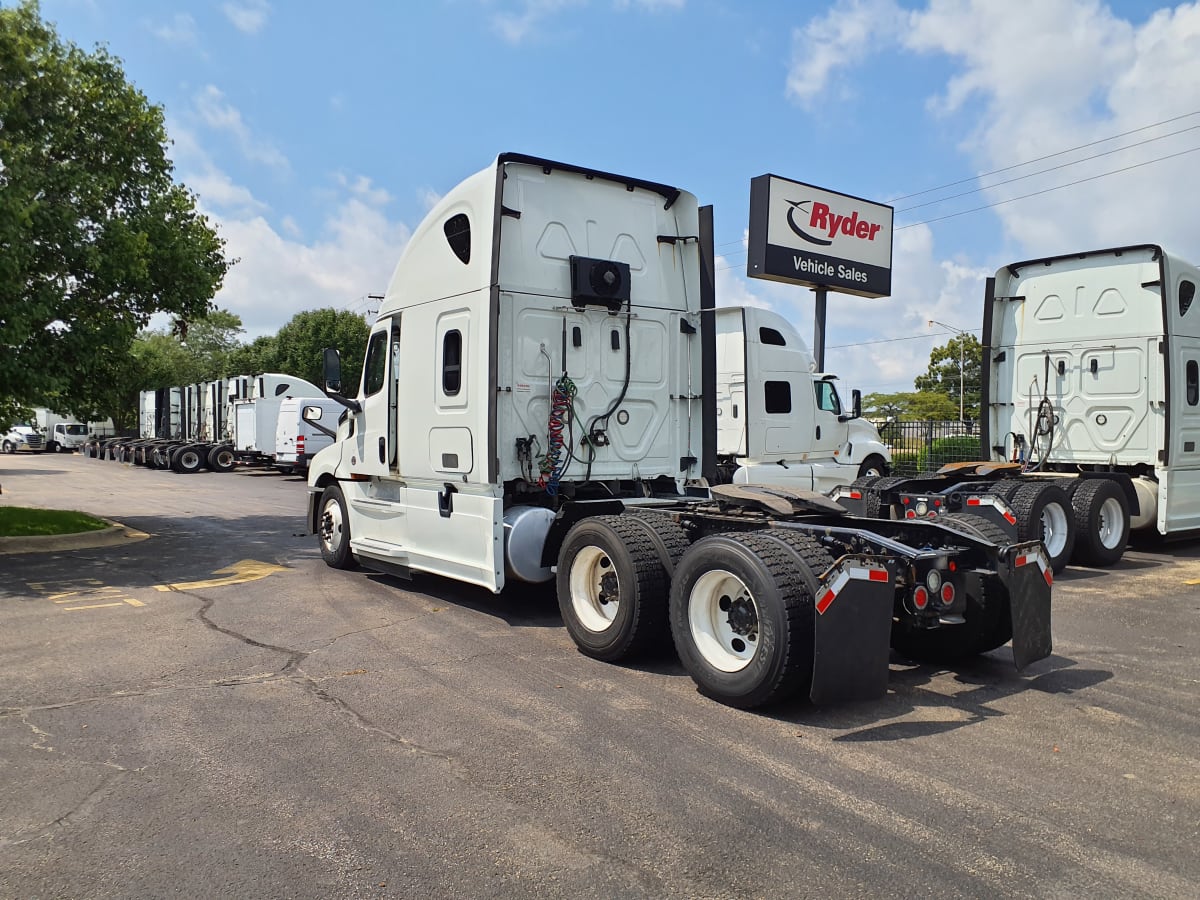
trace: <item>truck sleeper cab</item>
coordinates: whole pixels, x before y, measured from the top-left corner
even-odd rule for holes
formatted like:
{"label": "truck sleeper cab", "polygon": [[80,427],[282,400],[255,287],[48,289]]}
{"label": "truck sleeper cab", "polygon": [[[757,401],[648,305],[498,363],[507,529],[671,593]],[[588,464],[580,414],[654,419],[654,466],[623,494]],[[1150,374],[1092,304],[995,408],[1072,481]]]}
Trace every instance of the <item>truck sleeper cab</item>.
{"label": "truck sleeper cab", "polygon": [[698,688],[725,703],[749,708],[799,693],[821,702],[877,696],[886,689],[889,644],[916,656],[945,658],[983,652],[1012,639],[1020,667],[1049,653],[1050,577],[1039,543],[997,544],[983,521],[863,523],[816,492],[752,485],[709,486],[705,469],[716,460],[716,341],[711,283],[701,278],[703,253],[711,260],[711,218],[690,194],[663,184],[508,153],[446,194],[415,231],[396,268],[370,337],[356,398],[342,397],[337,353],[326,351],[329,394],[346,406],[334,443],[311,460],[308,520],[329,566],[399,573],[430,572],[500,591],[511,581],[555,581],[564,623],[580,651],[599,659],[620,660],[673,640]]}

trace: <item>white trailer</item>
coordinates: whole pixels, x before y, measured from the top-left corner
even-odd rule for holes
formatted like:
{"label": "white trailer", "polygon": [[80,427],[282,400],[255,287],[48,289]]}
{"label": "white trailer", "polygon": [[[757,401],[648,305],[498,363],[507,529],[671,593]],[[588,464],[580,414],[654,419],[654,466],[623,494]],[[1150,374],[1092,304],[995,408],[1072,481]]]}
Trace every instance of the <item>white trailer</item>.
{"label": "white trailer", "polygon": [[785,318],[767,309],[728,307],[716,309],[718,459],[723,480],[738,484],[782,484],[823,493],[867,475],[885,475],[892,458],[873,424],[861,417],[859,395],[855,390],[850,408],[843,403],[835,384],[837,375],[815,372],[815,362],[802,338]]}
{"label": "white trailer", "polygon": [[326,382],[347,410],[336,441],[310,463],[309,522],[329,566],[395,573],[432,572],[500,592],[506,584],[554,579],[566,628],[583,654],[615,661],[671,642],[701,691],[732,705],[750,707],[798,693],[820,702],[879,695],[886,689],[889,645],[916,659],[970,656],[1012,641],[1018,667],[1050,653],[1048,564],[1038,542],[1001,546],[988,538],[988,523],[971,517],[940,523],[854,520],[820,493],[754,485],[709,485],[716,472],[716,331],[713,318],[711,209],[700,210],[694,197],[669,185],[508,153],[443,196],[414,232],[397,267],[371,333],[356,399],[342,397],[337,351],[326,351]]}

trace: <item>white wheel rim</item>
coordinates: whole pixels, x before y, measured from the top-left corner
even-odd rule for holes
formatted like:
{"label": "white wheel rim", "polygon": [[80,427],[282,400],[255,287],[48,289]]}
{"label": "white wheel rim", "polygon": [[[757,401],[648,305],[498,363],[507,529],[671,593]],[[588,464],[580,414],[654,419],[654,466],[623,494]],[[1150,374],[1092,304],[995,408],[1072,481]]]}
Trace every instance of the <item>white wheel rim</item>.
{"label": "white wheel rim", "polygon": [[621,586],[612,560],[606,552],[596,546],[587,546],[579,551],[572,562],[569,577],[570,602],[575,615],[584,628],[595,633],[603,632],[611,626],[619,611]]}
{"label": "white wheel rim", "polygon": [[1042,511],[1041,516],[1042,541],[1047,551],[1051,557],[1058,557],[1065,549],[1068,531],[1067,516],[1066,511],[1061,504],[1055,502],[1046,504]]}
{"label": "white wheel rim", "polygon": [[192,451],[184,452],[181,463],[184,468],[197,468],[200,462],[198,454]]}
{"label": "white wheel rim", "polygon": [[712,570],[703,574],[694,584],[689,596],[688,613],[691,635],[700,654],[707,663],[720,671],[732,673],[743,670],[755,656],[759,642],[759,621],[757,605],[752,595],[740,578],[725,570]]}
{"label": "white wheel rim", "polygon": [[339,550],[343,539],[343,519],[340,505],[335,499],[330,499],[325,505],[322,515],[321,532],[321,542],[328,552],[335,553]]}
{"label": "white wheel rim", "polygon": [[1097,537],[1102,546],[1109,550],[1116,549],[1124,540],[1124,519],[1123,512],[1120,502],[1114,498],[1108,498],[1102,504],[1099,511],[1098,520]]}

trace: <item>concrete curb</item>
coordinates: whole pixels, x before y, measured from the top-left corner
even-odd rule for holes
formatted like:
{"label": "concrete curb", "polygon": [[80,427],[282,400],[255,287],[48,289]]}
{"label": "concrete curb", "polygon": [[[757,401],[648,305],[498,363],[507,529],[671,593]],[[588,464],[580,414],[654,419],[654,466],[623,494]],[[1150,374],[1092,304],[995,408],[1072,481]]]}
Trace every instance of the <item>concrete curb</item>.
{"label": "concrete curb", "polygon": [[109,527],[101,530],[80,533],[59,535],[8,537],[0,537],[0,555],[61,551],[110,547],[143,540],[151,535],[108,519],[102,519],[109,523]]}

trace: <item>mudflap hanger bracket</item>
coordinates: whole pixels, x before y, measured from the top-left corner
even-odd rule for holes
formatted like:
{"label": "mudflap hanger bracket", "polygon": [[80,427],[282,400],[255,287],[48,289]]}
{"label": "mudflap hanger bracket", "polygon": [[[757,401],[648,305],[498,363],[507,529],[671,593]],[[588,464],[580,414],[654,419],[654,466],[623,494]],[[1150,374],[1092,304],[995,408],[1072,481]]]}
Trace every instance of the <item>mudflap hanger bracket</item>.
{"label": "mudflap hanger bracket", "polygon": [[1007,546],[1001,551],[998,568],[999,577],[1008,594],[1012,626],[1012,643],[1015,666],[1019,670],[1050,655],[1053,649],[1051,629],[1051,598],[1053,578],[1049,560],[1040,542],[1035,541]]}

